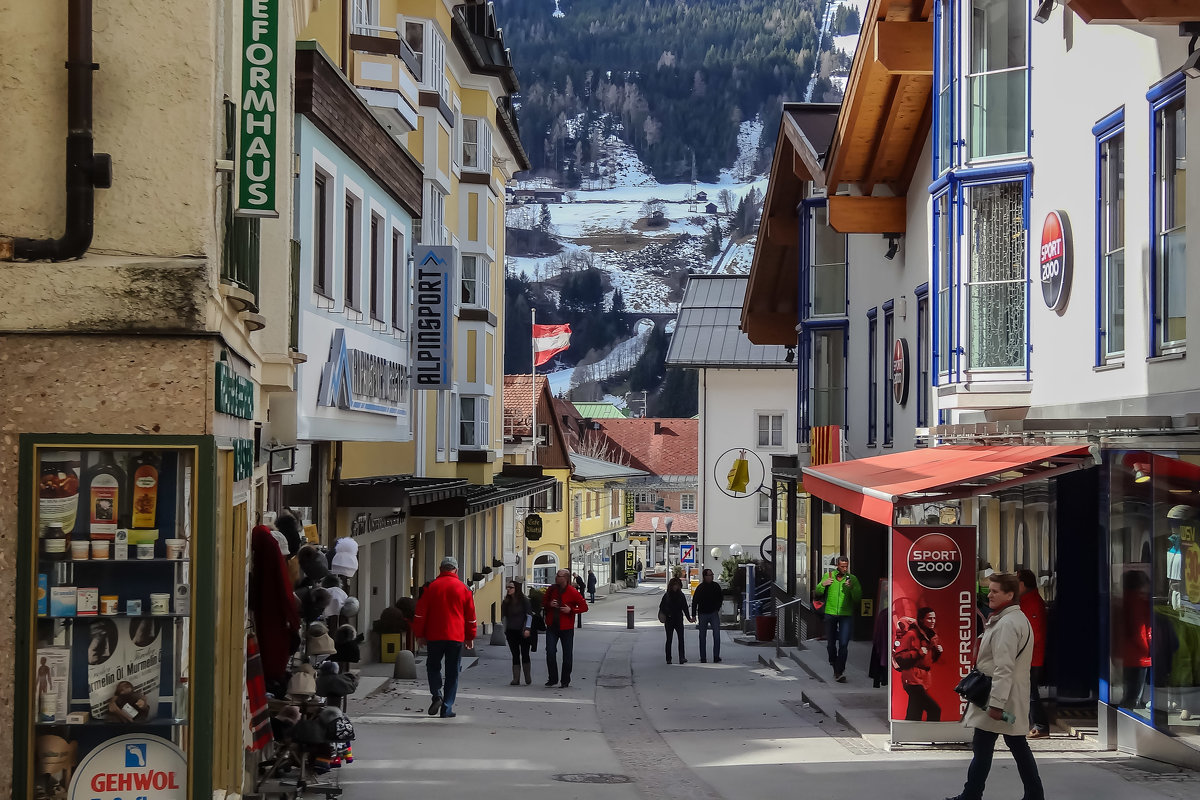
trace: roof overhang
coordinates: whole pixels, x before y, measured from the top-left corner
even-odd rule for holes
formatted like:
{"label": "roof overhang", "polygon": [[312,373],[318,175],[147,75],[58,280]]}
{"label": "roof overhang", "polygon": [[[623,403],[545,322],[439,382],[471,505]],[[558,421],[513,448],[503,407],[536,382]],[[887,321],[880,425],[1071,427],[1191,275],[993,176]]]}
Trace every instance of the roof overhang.
{"label": "roof overhang", "polygon": [[885,525],[893,524],[896,506],[941,502],[979,495],[1093,466],[1099,462],[1098,455],[1088,444],[1051,446],[998,445],[992,446],[943,446],[803,468],[805,490],[844,509]]}
{"label": "roof overhang", "polygon": [[1059,0],[1060,5],[1064,5],[1075,13],[1086,23],[1118,23],[1174,24],[1200,20],[1200,10],[1194,0]]}
{"label": "roof overhang", "polygon": [[472,486],[466,479],[448,479],[416,477],[409,475],[393,475],[340,481],[337,485],[337,506],[345,508],[370,508],[401,507],[439,501],[462,495]]}
{"label": "roof overhang", "polygon": [[413,516],[427,518],[463,518],[509,502],[527,497],[552,489],[558,483],[554,476],[511,476],[503,473],[495,477],[493,485],[469,485],[465,493],[436,501],[414,504],[411,512]]}

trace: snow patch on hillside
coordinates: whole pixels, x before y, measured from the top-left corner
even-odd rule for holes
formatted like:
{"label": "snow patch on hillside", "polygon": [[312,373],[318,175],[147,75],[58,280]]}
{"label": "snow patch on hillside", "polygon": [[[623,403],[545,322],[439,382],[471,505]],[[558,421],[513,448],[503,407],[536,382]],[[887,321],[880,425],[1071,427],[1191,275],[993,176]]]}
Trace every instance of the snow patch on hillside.
{"label": "snow patch on hillside", "polygon": [[625,374],[631,371],[644,352],[654,328],[654,322],[649,319],[640,319],[636,326],[634,335],[618,344],[601,360],[589,365],[580,365],[575,368],[571,381],[572,388],[591,381],[605,381],[615,376]]}

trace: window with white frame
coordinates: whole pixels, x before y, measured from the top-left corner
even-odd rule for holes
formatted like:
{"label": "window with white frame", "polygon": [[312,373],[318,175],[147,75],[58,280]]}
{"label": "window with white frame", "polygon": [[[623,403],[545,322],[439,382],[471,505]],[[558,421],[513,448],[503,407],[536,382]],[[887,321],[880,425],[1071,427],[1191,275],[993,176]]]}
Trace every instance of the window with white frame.
{"label": "window with white frame", "polygon": [[968,64],[968,89],[970,97],[970,113],[968,137],[969,156],[973,159],[985,159],[1025,153],[1027,137],[1027,78],[1028,0],[971,0]]}
{"label": "window with white frame", "polygon": [[1102,345],[1100,349],[1102,362],[1106,363],[1123,357],[1125,346],[1125,242],[1124,131],[1122,127],[1110,131],[1099,140],[1098,147],[1100,184],[1098,188],[1098,214],[1100,250],[1100,277],[1099,296]]}
{"label": "window with white frame", "polygon": [[385,313],[385,274],[383,262],[385,245],[384,238],[384,223],[382,217],[372,213],[370,220],[370,295],[368,303],[370,318],[374,321],[383,322]]}
{"label": "window with white frame", "polygon": [[536,556],[534,562],[532,580],[534,584],[548,585],[554,582],[556,574],[558,570],[558,560],[556,555],[551,553],[544,553]]}
{"label": "window with white frame", "polygon": [[451,101],[449,82],[445,74],[446,60],[446,43],[435,24],[428,20],[410,19],[405,21],[405,39],[422,64],[421,86],[426,89],[437,92],[448,106]]}
{"label": "window with white frame", "polygon": [[812,426],[845,425],[845,331],[840,328],[815,331],[813,337],[813,365],[810,409]]}
{"label": "window with white frame", "polygon": [[391,264],[392,296],[391,308],[392,328],[399,330],[404,330],[406,326],[406,313],[408,302],[407,254],[404,244],[404,237],[401,231],[393,229],[392,234]]}
{"label": "window with white frame", "polygon": [[490,167],[490,130],[485,120],[472,117],[462,117],[462,165],[464,169],[475,171],[488,171]]}
{"label": "window with white frame", "polygon": [[783,413],[757,413],[756,417],[757,437],[757,446],[761,448],[783,446]]}
{"label": "window with white frame", "polygon": [[951,370],[952,359],[954,310],[952,301],[953,295],[953,223],[948,192],[944,192],[934,199],[934,228],[936,283],[937,340],[934,349],[937,362],[938,375],[948,374]]}
{"label": "window with white frame", "polygon": [[369,36],[374,36],[378,34],[379,16],[379,0],[353,0],[352,9],[352,16],[355,34]]}
{"label": "window with white frame", "polygon": [[451,460],[455,459],[459,448],[459,437],[456,422],[460,416],[459,407],[459,394],[457,389],[452,389],[449,394],[448,401],[447,419],[449,423],[446,430],[446,436],[447,440],[445,445],[451,452],[450,456]]}
{"label": "window with white frame", "polygon": [[421,233],[425,238],[423,243],[429,245],[446,245],[446,232],[444,227],[446,194],[439,188],[430,182],[429,186],[428,201],[425,209],[421,227]]}
{"label": "window with white frame", "polygon": [[769,524],[771,520],[771,500],[770,496],[759,492],[757,495],[758,500],[757,513],[757,524],[764,525]]}
{"label": "window with white frame", "polygon": [[490,398],[482,396],[461,396],[458,400],[458,449],[486,449],[490,446],[489,429],[489,416]]}
{"label": "window with white frame", "polygon": [[461,301],[462,305],[488,308],[490,304],[490,269],[488,261],[481,256],[464,254],[461,258]]}
{"label": "window with white frame", "polygon": [[680,501],[680,512],[696,512],[696,495],[693,493],[682,493]]}
{"label": "window with white frame", "polygon": [[839,233],[828,225],[827,209],[824,205],[812,208],[811,261],[811,316],[845,316],[847,305],[847,290],[846,235]]}
{"label": "window with white frame", "polygon": [[361,201],[350,194],[346,194],[344,206],[344,290],[343,297],[346,308],[357,310],[361,308],[359,293],[360,276],[359,254],[361,251],[361,232],[359,223],[361,212]]}
{"label": "window with white frame", "polygon": [[1016,181],[967,187],[967,228],[970,258],[967,282],[968,363],[971,369],[1017,368],[1025,365],[1026,271],[1026,234],[1024,218],[1024,182]]}
{"label": "window with white frame", "polygon": [[331,216],[330,192],[333,179],[320,171],[316,171],[314,178],[314,218],[313,241],[313,288],[315,292],[327,298],[333,298],[333,293],[330,246],[332,237],[330,233],[333,228]]}
{"label": "window with white frame", "polygon": [[1163,350],[1183,347],[1186,341],[1186,180],[1186,126],[1185,99],[1181,90],[1180,95],[1155,111],[1156,162],[1154,166],[1156,200],[1155,217],[1155,280],[1157,285],[1154,300],[1153,318],[1157,329],[1156,346]]}

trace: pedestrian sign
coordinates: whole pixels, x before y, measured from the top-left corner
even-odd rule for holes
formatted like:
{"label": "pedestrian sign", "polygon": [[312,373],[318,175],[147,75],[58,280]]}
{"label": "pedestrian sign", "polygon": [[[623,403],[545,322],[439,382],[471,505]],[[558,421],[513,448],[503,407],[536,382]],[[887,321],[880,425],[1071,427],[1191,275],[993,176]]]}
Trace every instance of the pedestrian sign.
{"label": "pedestrian sign", "polygon": [[680,563],[685,564],[695,564],[695,543],[681,543],[680,548]]}

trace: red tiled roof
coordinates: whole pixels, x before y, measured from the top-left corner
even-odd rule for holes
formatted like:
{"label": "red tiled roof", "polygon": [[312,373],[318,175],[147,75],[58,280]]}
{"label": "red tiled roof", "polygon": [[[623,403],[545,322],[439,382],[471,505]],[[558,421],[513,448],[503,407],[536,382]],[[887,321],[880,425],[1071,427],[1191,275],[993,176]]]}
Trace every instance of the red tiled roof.
{"label": "red tiled roof", "polygon": [[695,419],[672,419],[637,418],[633,419],[605,419],[596,421],[606,436],[629,454],[631,458],[629,465],[659,476],[671,475],[698,476],[698,431],[699,421]]}
{"label": "red tiled roof", "polygon": [[[505,375],[503,379],[504,428],[506,435],[530,436],[532,394],[531,389],[531,375]],[[547,385],[547,377],[537,376],[537,390],[540,396]],[[539,403],[539,417],[544,413],[543,404]],[[542,419],[546,423],[550,422],[546,419]]]}
{"label": "red tiled roof", "polygon": [[651,521],[656,516],[659,520],[658,533],[665,533],[665,518],[670,515],[673,519],[671,534],[697,533],[698,529],[698,514],[694,512],[636,512],[634,522],[628,526],[629,533],[650,533],[654,531]]}

